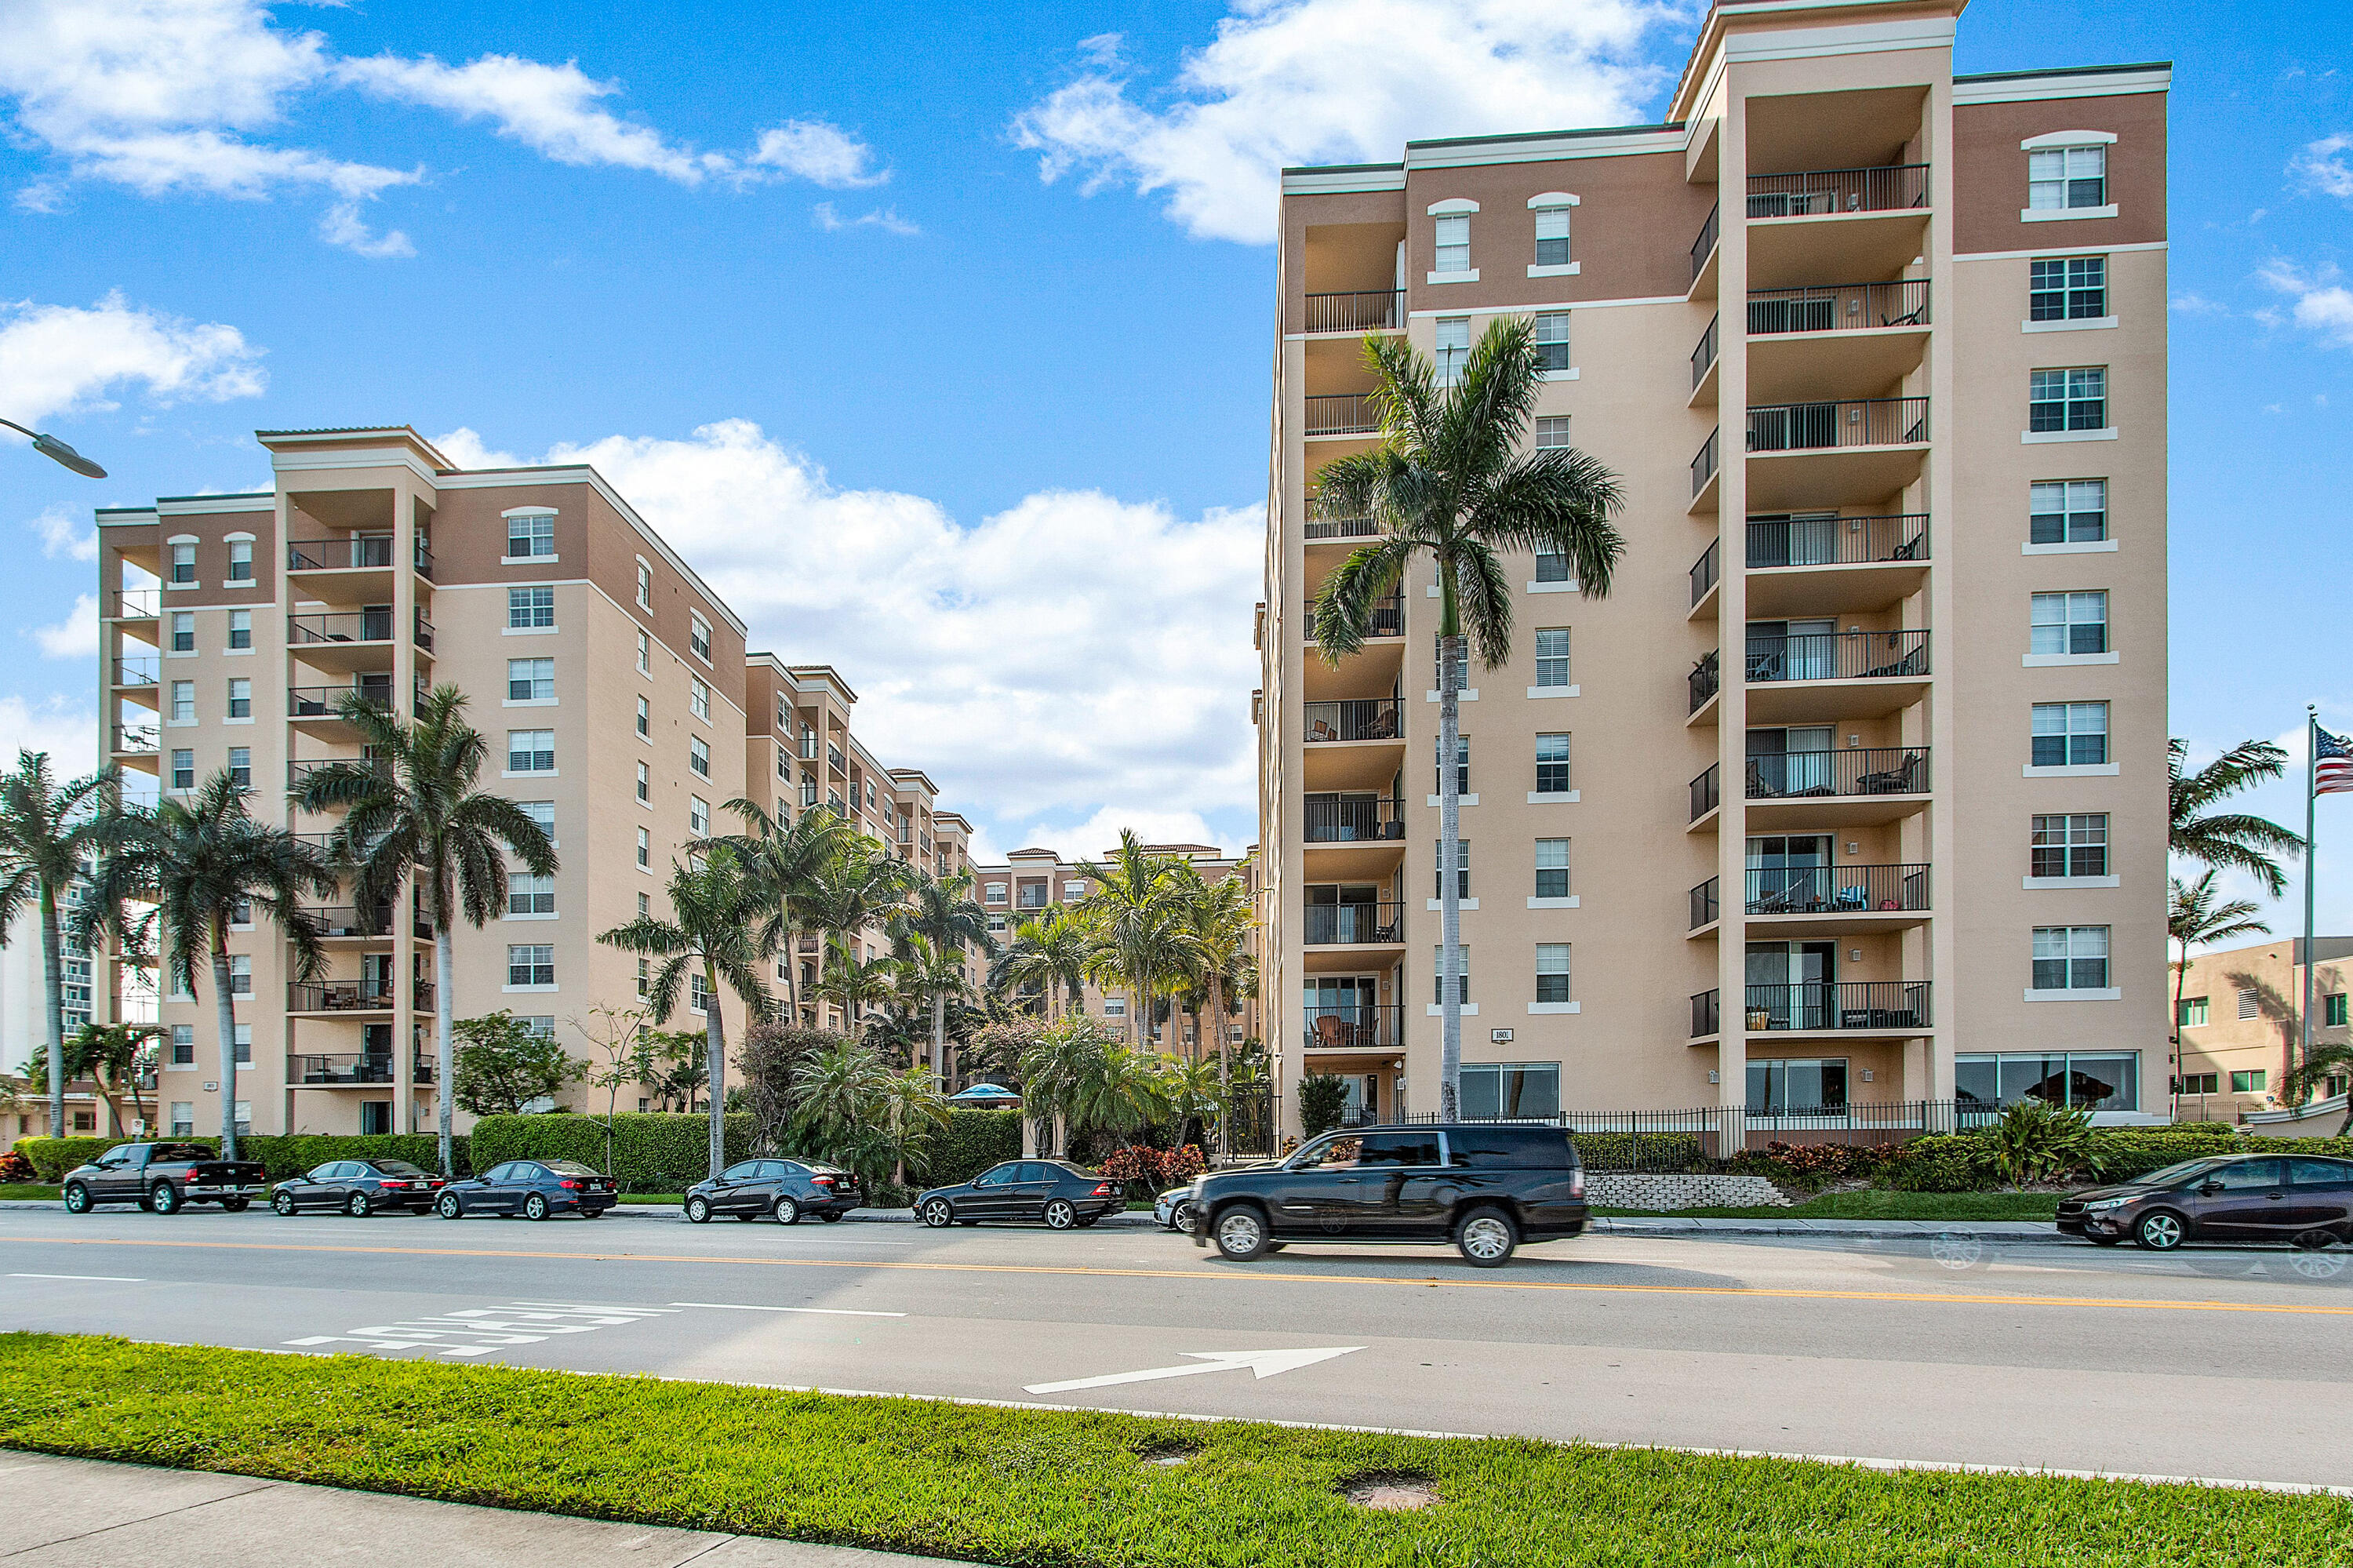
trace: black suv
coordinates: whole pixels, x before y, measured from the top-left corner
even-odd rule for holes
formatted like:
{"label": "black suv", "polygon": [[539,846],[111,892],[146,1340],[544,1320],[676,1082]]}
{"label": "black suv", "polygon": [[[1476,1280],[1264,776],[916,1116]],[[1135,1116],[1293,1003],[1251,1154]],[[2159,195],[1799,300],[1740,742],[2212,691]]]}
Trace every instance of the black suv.
{"label": "black suv", "polygon": [[1531,1124],[1466,1123],[1354,1129],[1318,1137],[1276,1165],[1206,1175],[1195,1182],[1190,1201],[1192,1235],[1198,1247],[1215,1244],[1221,1255],[1236,1261],[1253,1259],[1291,1242],[1419,1243],[1451,1241],[1472,1266],[1500,1267],[1521,1244],[1577,1235],[1588,1220],[1582,1165],[1564,1129]]}
{"label": "black suv", "polygon": [[689,1189],[681,1205],[690,1222],[704,1224],[716,1214],[728,1213],[745,1221],[769,1216],[785,1224],[796,1224],[801,1216],[813,1214],[827,1222],[838,1222],[862,1201],[856,1174],[839,1167],[783,1159],[763,1159],[740,1162]]}

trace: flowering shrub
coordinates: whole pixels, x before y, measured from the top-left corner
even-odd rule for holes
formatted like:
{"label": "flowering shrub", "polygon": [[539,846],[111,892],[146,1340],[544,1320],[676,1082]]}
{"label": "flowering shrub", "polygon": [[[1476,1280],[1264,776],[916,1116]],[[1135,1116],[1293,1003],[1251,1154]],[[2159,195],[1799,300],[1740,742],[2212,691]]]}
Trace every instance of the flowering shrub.
{"label": "flowering shrub", "polygon": [[1172,1184],[1194,1180],[1207,1170],[1207,1162],[1203,1152],[1198,1147],[1188,1144],[1168,1152],[1164,1158],[1164,1177]]}
{"label": "flowering shrub", "polygon": [[37,1171],[31,1161],[21,1154],[11,1150],[0,1152],[0,1183],[12,1184],[28,1184],[37,1181]]}
{"label": "flowering shrub", "polygon": [[1150,1180],[1156,1173],[1158,1154],[1156,1150],[1143,1147],[1118,1149],[1102,1160],[1098,1168],[1100,1174],[1106,1179],[1124,1182]]}

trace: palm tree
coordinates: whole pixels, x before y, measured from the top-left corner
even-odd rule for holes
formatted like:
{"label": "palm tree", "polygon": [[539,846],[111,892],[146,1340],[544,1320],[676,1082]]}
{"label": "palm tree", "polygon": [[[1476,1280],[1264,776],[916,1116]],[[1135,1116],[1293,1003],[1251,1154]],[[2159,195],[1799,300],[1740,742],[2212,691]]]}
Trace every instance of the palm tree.
{"label": "palm tree", "polygon": [[849,847],[858,836],[846,817],[828,807],[808,808],[796,820],[782,827],[750,799],[736,799],[725,807],[744,820],[751,832],[727,838],[759,880],[766,905],[764,935],[785,957],[782,966],[789,1016],[796,1024],[800,1022],[797,938],[800,930],[810,924],[807,904],[823,868]]}
{"label": "palm tree", "polygon": [[2169,741],[2169,851],[2214,869],[2242,872],[2254,878],[2273,898],[2284,894],[2286,880],[2274,855],[2294,858],[2304,853],[2303,837],[2261,816],[2241,813],[2206,814],[2211,807],[2257,784],[2280,778],[2285,770],[2286,752],[2270,742],[2246,740],[2195,772],[2185,772],[2188,743],[2177,736]]}
{"label": "palm tree", "polygon": [[[319,920],[301,902],[302,895],[332,896],[339,882],[325,854],[281,828],[256,821],[248,808],[249,792],[225,769],[207,778],[189,800],[168,799],[151,810],[128,810],[117,826],[112,847],[92,874],[92,895],[76,914],[76,945],[92,947],[107,934],[144,947],[159,924],[161,970],[193,995],[200,959],[207,959],[220,1037],[223,1158],[237,1158],[237,1065],[228,930],[250,910],[276,924],[291,948],[296,980],[313,980],[326,965]],[[135,919],[125,912],[134,900],[146,908]]]}
{"label": "palm tree", "polygon": [[157,1025],[87,1022],[66,1045],[77,1072],[87,1072],[96,1080],[107,1100],[115,1135],[125,1131],[115,1097],[126,1090],[133,1105],[134,1119],[143,1125],[145,1118],[140,1080],[153,1060],[151,1044],[169,1032]]}
{"label": "palm tree", "polygon": [[2182,1002],[2191,947],[2210,947],[2227,940],[2270,932],[2267,925],[2255,917],[2259,906],[2249,900],[2218,901],[2217,871],[2209,868],[2193,885],[2169,878],[2168,938],[2179,945],[2179,958],[2172,966],[2177,978],[2172,1037],[2178,1064],[2180,1054]]}
{"label": "palm tree", "polygon": [[846,1024],[855,1032],[901,998],[901,970],[897,961],[887,957],[863,960],[855,943],[838,935],[829,938],[814,992],[841,1009]]}
{"label": "palm tree", "polygon": [[1071,1011],[1082,1010],[1085,973],[1094,938],[1086,918],[1068,909],[1058,908],[1043,919],[1023,918],[989,969],[988,983],[992,990],[1033,992],[1043,996],[1050,1022],[1055,1017],[1058,988]]}
{"label": "palm tree", "polygon": [[1095,1022],[1082,1016],[1067,1019],[1047,1030],[1039,1039],[1022,1053],[1017,1065],[1023,1098],[1023,1115],[1034,1120],[1041,1113],[1054,1124],[1053,1145],[1057,1151],[1067,1150],[1067,1129],[1085,1084],[1100,1075],[1100,1062],[1110,1050],[1119,1049],[1118,1037]]}
{"label": "palm tree", "polygon": [[[971,896],[974,877],[968,869],[937,879],[917,868],[907,879],[908,907],[892,915],[888,927],[895,956],[904,962],[913,959],[917,940],[927,946],[926,970],[941,977],[936,984],[929,980],[914,989],[931,996],[933,1008],[933,1072],[936,1087],[945,1087],[946,1004],[951,994],[962,994],[969,983],[964,970],[964,955],[968,948],[976,948],[986,957],[993,957],[998,946],[988,931],[987,912]],[[954,985],[946,985],[944,978],[950,965],[954,969]]]}
{"label": "palm tree", "polygon": [[1173,861],[1147,853],[1134,830],[1123,830],[1119,846],[1105,863],[1081,862],[1078,868],[1093,885],[1080,907],[1093,924],[1097,945],[1088,966],[1091,978],[1124,984],[1128,990],[1131,1038],[1140,1050],[1148,1039],[1157,983],[1175,969],[1181,948],[1178,917],[1179,895],[1172,878]]}
{"label": "palm tree", "polygon": [[1197,1120],[1206,1128],[1214,1116],[1221,1121],[1225,1095],[1221,1063],[1215,1066],[1206,1061],[1171,1064],[1161,1073],[1160,1085],[1167,1112],[1176,1122],[1176,1142],[1183,1143],[1187,1125]]}
{"label": "palm tree", "polygon": [[877,1055],[862,1043],[845,1039],[829,1047],[811,1053],[793,1067],[786,1091],[793,1107],[792,1129],[804,1150],[868,1174],[883,1150],[884,1138],[880,1125],[892,1075]]}
{"label": "palm tree", "polygon": [[332,847],[338,862],[353,866],[353,899],[359,911],[398,906],[413,887],[419,892],[434,933],[438,1159],[443,1175],[453,1175],[454,927],[460,916],[478,929],[504,910],[508,900],[508,852],[533,876],[554,876],[559,859],[543,828],[510,798],[475,787],[491,743],[462,716],[469,699],[455,684],[443,683],[420,699],[414,722],[405,722],[355,690],[339,698],[338,715],[358,731],[366,752],[363,759],[331,761],[312,770],[293,797],[298,808],[311,812],[346,809]]}
{"label": "palm tree", "polygon": [[1316,598],[1314,629],[1320,653],[1330,668],[1362,648],[1376,613],[1425,554],[1434,564],[1440,596],[1439,705],[1441,1068],[1440,1115],[1450,1119],[1457,1114],[1461,1060],[1461,972],[1459,888],[1459,694],[1467,640],[1490,669],[1505,662],[1511,652],[1513,591],[1497,550],[1525,550],[1561,556],[1588,599],[1606,597],[1625,546],[1611,519],[1624,503],[1619,481],[1602,463],[1571,448],[1518,450],[1541,386],[1541,369],[1528,317],[1493,321],[1451,386],[1441,387],[1430,362],[1400,339],[1366,338],[1364,359],[1379,382],[1370,397],[1382,426],[1379,446],[1328,462],[1319,472],[1317,507],[1324,514],[1371,517],[1381,536],[1355,551],[1327,576]]}
{"label": "palm tree", "polygon": [[692,980],[704,1012],[709,1095],[708,1175],[715,1180],[724,1167],[725,1037],[723,1014],[723,986],[744,1001],[749,1022],[767,1017],[773,1005],[759,970],[775,952],[763,928],[766,899],[761,879],[746,870],[734,847],[722,840],[704,842],[684,863],[674,863],[667,892],[673,916],[666,921],[649,915],[597,936],[599,943],[663,962],[650,978],[645,1003],[651,1015],[667,1020]]}
{"label": "palm tree", "polygon": [[1229,875],[1213,883],[1203,879],[1188,862],[1178,874],[1185,895],[1184,916],[1187,938],[1185,965],[1197,1026],[1206,1007],[1209,1026],[1217,1030],[1220,1084],[1227,1071],[1229,1016],[1231,1001],[1246,983],[1256,916],[1252,898],[1240,875]]}
{"label": "palm tree", "polygon": [[831,947],[856,939],[869,927],[887,916],[898,905],[907,886],[907,867],[891,858],[875,839],[853,833],[816,870],[804,894],[803,909],[807,926],[828,938],[826,966],[832,964]]}
{"label": "palm tree", "polygon": [[1088,1060],[1071,1086],[1069,1112],[1074,1131],[1101,1130],[1118,1135],[1127,1135],[1168,1113],[1169,1102],[1164,1073],[1165,1057],[1148,1051],[1132,1050],[1113,1044]]}
{"label": "palm tree", "polygon": [[913,1067],[885,1076],[880,1090],[877,1107],[882,1128],[890,1140],[893,1156],[893,1183],[902,1187],[906,1185],[906,1166],[910,1156],[919,1157],[934,1137],[951,1124],[952,1111],[929,1073]]}
{"label": "palm tree", "polygon": [[[932,1013],[930,1071],[935,1090],[944,1090],[947,1003],[966,994],[971,988],[962,950],[935,945],[931,938],[915,931],[905,931],[894,937],[894,955],[890,961],[896,966],[899,991],[911,1004],[919,1004],[929,998]],[[911,1066],[913,1045],[910,1043]]]}
{"label": "palm tree", "polygon": [[62,966],[63,909],[69,889],[112,833],[121,775],[110,768],[60,785],[54,780],[47,753],[20,750],[16,772],[0,779],[0,944],[29,906],[37,908],[44,981],[44,1025],[47,1053],[50,1133],[62,1138],[65,1132],[65,1070]]}
{"label": "palm tree", "polygon": [[[2284,1077],[2282,1086],[2286,1105],[2300,1106],[2330,1077],[2353,1076],[2353,1044],[2315,1044],[2302,1060]],[[2346,1118],[2336,1135],[2340,1138],[2353,1136],[2353,1095],[2348,1095]]]}

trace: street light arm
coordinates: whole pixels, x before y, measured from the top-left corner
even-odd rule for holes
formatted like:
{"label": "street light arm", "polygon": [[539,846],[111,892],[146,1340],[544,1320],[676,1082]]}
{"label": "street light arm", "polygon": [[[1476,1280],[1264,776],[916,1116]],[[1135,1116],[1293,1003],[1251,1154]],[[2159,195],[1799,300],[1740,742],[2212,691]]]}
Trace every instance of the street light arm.
{"label": "street light arm", "polygon": [[37,450],[71,471],[89,478],[103,479],[109,476],[100,465],[85,457],[68,443],[51,435],[37,432],[6,418],[0,418],[0,424],[28,436]]}

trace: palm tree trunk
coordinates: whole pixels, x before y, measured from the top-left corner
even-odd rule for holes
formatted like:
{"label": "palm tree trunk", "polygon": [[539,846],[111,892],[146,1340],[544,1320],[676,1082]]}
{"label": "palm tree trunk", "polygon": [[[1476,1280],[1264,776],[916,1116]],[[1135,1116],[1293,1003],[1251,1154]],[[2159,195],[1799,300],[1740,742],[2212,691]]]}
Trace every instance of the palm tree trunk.
{"label": "palm tree trunk", "polygon": [[1224,1022],[1224,988],[1222,979],[1212,978],[1212,1004],[1219,1029],[1219,1054],[1220,1098],[1218,1116],[1217,1159],[1221,1165],[1227,1160],[1229,1147],[1230,1086],[1229,1050],[1229,1030]]}
{"label": "palm tree trunk", "polygon": [[453,1059],[453,940],[447,908],[435,917],[437,1110],[438,1154],[442,1176],[454,1179]]}
{"label": "palm tree trunk", "polygon": [[1459,854],[1460,808],[1458,665],[1464,649],[1457,620],[1451,570],[1443,584],[1446,633],[1440,639],[1439,760],[1440,808],[1439,868],[1441,913],[1440,1001],[1442,1025],[1439,1116],[1450,1123],[1458,1116],[1461,1045]]}
{"label": "palm tree trunk", "polygon": [[221,1059],[222,1127],[220,1158],[230,1160],[237,1159],[236,1116],[237,1082],[233,1003],[226,932],[218,916],[214,918],[211,960]]}
{"label": "palm tree trunk", "polygon": [[707,961],[704,966],[707,989],[706,1051],[710,1104],[710,1120],[708,1154],[710,1177],[715,1180],[724,1168],[724,1036],[717,974]]}
{"label": "palm tree trunk", "polygon": [[933,1074],[935,1092],[944,1094],[946,1082],[944,1057],[945,1044],[944,1012],[946,994],[944,990],[935,992],[934,1007],[933,1050]]}
{"label": "palm tree trunk", "polygon": [[[2172,1118],[2179,1119],[2179,1078],[2181,1075],[2182,1062],[2182,999],[2185,987],[2188,959],[2188,942],[2181,943],[2181,962],[2178,965],[2172,1023],[2169,1034],[2173,1046],[2173,1074],[2169,1075],[2175,1091],[2170,1108]],[[2348,1097],[2348,1123],[2353,1123],[2353,1097]]]}
{"label": "palm tree trunk", "polygon": [[66,1079],[63,1044],[61,941],[56,895],[45,879],[40,887],[41,937],[45,990],[45,1019],[49,1085],[49,1134],[53,1139],[68,1136],[65,1117]]}

